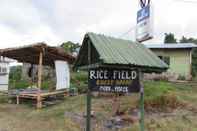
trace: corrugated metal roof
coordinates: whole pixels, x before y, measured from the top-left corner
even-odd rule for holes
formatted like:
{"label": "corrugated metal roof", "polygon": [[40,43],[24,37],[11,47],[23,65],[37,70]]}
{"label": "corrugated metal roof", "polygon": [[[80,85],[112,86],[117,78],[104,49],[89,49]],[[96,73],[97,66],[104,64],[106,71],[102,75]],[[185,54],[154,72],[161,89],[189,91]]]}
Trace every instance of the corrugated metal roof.
{"label": "corrugated metal roof", "polygon": [[169,49],[173,49],[188,48],[196,48],[197,46],[196,44],[192,43],[164,43],[162,44],[158,43],[160,44],[154,43],[156,44],[146,44],[144,45],[148,48],[155,49],[153,48],[157,48],[160,49],[158,48],[165,49],[163,48]]}
{"label": "corrugated metal roof", "polygon": [[[93,33],[87,33],[85,37],[76,62],[76,66],[84,66],[88,64],[86,60],[87,58],[87,49],[86,51],[84,50],[88,48],[86,47],[88,39],[90,40],[92,45],[95,49],[93,53],[97,52],[99,57],[100,58],[93,58],[95,59],[99,59],[94,63],[109,64],[124,65],[128,65],[136,67],[136,66],[141,67],[152,68],[163,69],[167,69],[168,67],[165,63],[158,58],[153,52],[146,48],[143,44],[132,42],[132,41],[115,38]],[[85,54],[83,52],[86,52],[86,56]],[[79,59],[83,59],[84,60],[79,60]]]}

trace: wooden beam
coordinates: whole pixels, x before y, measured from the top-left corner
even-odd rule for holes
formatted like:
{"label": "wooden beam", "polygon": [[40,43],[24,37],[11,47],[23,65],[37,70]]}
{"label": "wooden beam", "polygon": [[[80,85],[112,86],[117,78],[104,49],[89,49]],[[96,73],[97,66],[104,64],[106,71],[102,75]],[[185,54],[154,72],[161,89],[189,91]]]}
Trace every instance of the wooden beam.
{"label": "wooden beam", "polygon": [[16,96],[17,104],[17,106],[20,102],[20,100],[19,95]]}
{"label": "wooden beam", "polygon": [[40,52],[39,59],[38,72],[38,88],[41,89],[42,77],[42,72],[43,58],[43,52]]}
{"label": "wooden beam", "polygon": [[191,49],[189,53],[189,58],[190,56],[189,61],[189,66],[190,64],[189,69],[189,80],[192,80],[192,54],[193,50]]}
{"label": "wooden beam", "polygon": [[42,77],[42,71],[43,57],[43,53],[41,50],[39,57],[38,73],[38,88],[39,88],[38,92],[37,101],[37,109],[42,108],[41,92]]}

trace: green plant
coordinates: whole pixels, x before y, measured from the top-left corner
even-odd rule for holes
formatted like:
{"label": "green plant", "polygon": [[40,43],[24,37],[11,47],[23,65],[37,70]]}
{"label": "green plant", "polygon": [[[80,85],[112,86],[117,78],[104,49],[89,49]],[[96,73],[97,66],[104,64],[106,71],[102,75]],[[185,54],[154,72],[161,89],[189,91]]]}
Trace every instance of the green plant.
{"label": "green plant", "polygon": [[181,106],[182,104],[179,100],[175,93],[176,88],[170,83],[166,82],[160,81],[156,83],[157,82],[152,82],[148,81],[150,82],[145,82],[144,93],[145,91],[145,107],[147,110],[152,109],[158,108],[159,109],[175,108]]}
{"label": "green plant", "polygon": [[46,80],[42,82],[42,89],[46,89],[53,90],[54,87],[55,89],[55,83],[53,81],[49,81],[48,79],[48,81]]}
{"label": "green plant", "polygon": [[9,83],[10,88],[13,89],[22,89],[26,88],[31,85],[28,81],[22,80],[16,80],[18,81],[14,80],[10,80]]}
{"label": "green plant", "polygon": [[179,75],[177,79],[178,80],[186,80],[185,76],[181,75]]}
{"label": "green plant", "polygon": [[145,99],[148,99],[155,98],[155,97],[163,95],[171,91],[177,90],[173,87],[173,85],[167,82],[161,81],[156,82],[152,81],[146,81],[144,84]]}
{"label": "green plant", "polygon": [[81,93],[85,93],[87,90],[88,86],[87,82],[88,80],[88,76],[87,72],[81,71],[79,72],[72,72],[71,75],[71,87],[77,88],[78,92]]}

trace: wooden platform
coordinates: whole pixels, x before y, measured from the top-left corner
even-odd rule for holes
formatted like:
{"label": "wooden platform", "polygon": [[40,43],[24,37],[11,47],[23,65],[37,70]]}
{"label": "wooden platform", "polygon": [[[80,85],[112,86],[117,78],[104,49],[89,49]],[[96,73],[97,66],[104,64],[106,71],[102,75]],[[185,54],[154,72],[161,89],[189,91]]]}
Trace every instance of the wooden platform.
{"label": "wooden platform", "polygon": [[19,104],[20,104],[20,100],[23,99],[29,99],[36,100],[36,107],[38,108],[42,108],[43,106],[43,102],[46,98],[50,97],[54,97],[62,95],[65,96],[63,95],[67,95],[68,91],[66,90],[60,90],[52,91],[48,92],[50,91],[40,90],[42,91],[36,90],[25,90],[19,91],[21,90],[15,90],[15,92],[13,93],[8,93],[9,96],[13,98],[16,98],[16,103]]}

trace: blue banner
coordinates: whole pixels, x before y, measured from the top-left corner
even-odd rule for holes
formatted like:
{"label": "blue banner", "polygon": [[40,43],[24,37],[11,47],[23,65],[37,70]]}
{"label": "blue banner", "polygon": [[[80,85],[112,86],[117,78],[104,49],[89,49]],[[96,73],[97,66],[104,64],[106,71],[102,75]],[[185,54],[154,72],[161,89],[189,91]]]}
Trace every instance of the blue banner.
{"label": "blue banner", "polygon": [[138,23],[144,20],[149,18],[150,16],[150,6],[148,5],[138,11],[137,14],[137,23]]}

